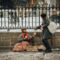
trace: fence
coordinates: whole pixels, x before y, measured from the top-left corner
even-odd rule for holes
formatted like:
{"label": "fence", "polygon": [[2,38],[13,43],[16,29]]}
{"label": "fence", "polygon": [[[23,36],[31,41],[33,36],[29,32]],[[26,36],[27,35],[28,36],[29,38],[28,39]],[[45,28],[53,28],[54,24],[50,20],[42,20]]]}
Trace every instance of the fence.
{"label": "fence", "polygon": [[8,9],[2,8],[2,5],[0,8],[0,29],[19,29],[23,27],[27,27],[25,28],[30,29],[36,28],[35,27],[40,25],[41,24],[41,20],[42,20],[40,16],[42,12],[43,13],[46,13],[48,18],[50,18],[55,22],[56,22],[57,25],[60,30],[60,7],[56,5],[55,7],[53,6],[47,5],[49,6],[46,5],[42,6],[44,5],[39,5],[35,6],[33,5],[29,7],[28,6],[22,7],[24,6],[20,7],[22,6],[16,6],[16,8],[12,9]]}
{"label": "fence", "polygon": [[[33,5],[29,7],[28,6],[22,7],[24,6],[20,7],[22,6],[16,6],[16,8],[11,9],[5,8],[7,9],[3,8],[2,7],[1,5],[0,10],[0,27],[1,31],[3,29],[9,29],[7,30],[12,29],[21,29],[22,27],[26,27],[28,29],[33,29],[37,26],[39,26],[42,22],[41,16],[40,18],[41,13],[46,13],[48,18],[51,18],[55,23],[56,21],[56,23],[58,27],[59,30],[60,28],[60,7],[56,5],[57,6],[53,7],[49,5],[48,6],[44,5],[43,7],[43,5],[33,6]],[[12,33],[6,32],[8,33],[0,33],[0,48],[4,48],[3,49],[6,47],[10,49],[11,49],[12,45],[13,47],[14,45],[15,44],[19,33],[14,32],[16,33]],[[60,33],[56,33],[56,36],[54,37],[53,44],[54,47],[59,47],[60,49]]]}

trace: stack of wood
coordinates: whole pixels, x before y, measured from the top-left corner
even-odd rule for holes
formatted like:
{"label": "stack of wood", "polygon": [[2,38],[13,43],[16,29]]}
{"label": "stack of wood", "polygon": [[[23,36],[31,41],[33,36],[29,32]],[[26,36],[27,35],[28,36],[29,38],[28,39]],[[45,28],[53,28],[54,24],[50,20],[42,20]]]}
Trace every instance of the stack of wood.
{"label": "stack of wood", "polygon": [[24,51],[31,52],[36,52],[40,50],[45,50],[45,47],[42,45],[37,45],[33,46],[28,44],[27,42],[23,42],[22,44],[18,43],[14,46],[13,51],[16,52],[20,52]]}
{"label": "stack of wood", "polygon": [[38,51],[38,50],[37,46],[27,46],[26,51]]}
{"label": "stack of wood", "polygon": [[42,45],[37,45],[39,46],[35,45],[37,46],[27,46],[26,51],[37,52],[39,50],[45,50],[46,48]]}

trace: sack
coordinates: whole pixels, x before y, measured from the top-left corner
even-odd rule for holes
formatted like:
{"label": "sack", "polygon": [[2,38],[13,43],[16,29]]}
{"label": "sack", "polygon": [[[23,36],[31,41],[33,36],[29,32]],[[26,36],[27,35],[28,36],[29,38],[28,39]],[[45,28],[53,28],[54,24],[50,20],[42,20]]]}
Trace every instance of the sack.
{"label": "sack", "polygon": [[29,44],[28,42],[20,42],[22,43],[18,43],[14,46],[13,50],[14,52],[18,52],[26,50],[26,49]]}
{"label": "sack", "polygon": [[54,34],[56,32],[57,28],[57,26],[55,22],[51,21],[50,22],[48,28],[51,33]]}
{"label": "sack", "polygon": [[13,49],[13,52],[18,52],[23,51],[23,49],[21,43],[17,43],[17,45],[16,43]]}

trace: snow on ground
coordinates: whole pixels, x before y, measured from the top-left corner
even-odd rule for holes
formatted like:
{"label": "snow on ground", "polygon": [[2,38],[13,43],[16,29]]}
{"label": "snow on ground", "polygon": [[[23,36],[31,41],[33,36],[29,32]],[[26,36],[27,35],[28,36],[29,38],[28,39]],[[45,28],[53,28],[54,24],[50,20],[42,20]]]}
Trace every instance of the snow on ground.
{"label": "snow on ground", "polygon": [[43,52],[6,52],[4,53],[3,51],[2,55],[0,52],[0,60],[60,60],[60,54],[59,54],[55,52],[56,53],[51,52],[53,53],[48,53],[44,54]]}

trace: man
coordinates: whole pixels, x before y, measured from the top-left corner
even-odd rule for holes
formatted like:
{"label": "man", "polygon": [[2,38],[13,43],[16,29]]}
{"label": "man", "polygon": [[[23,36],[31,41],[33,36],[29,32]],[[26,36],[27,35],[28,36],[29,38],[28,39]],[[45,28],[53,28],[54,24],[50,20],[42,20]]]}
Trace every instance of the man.
{"label": "man", "polygon": [[18,38],[18,42],[27,41],[29,40],[29,35],[25,28],[22,28],[21,31],[23,33],[19,34]]}
{"label": "man", "polygon": [[21,31],[23,32],[19,35],[18,40],[19,43],[25,41],[26,41],[31,44],[34,45],[34,38],[35,34],[32,35],[32,36],[27,32],[26,28],[22,28]]}
{"label": "man", "polygon": [[49,22],[46,16],[46,14],[42,13],[44,14],[41,14],[42,19],[43,21],[41,25],[36,28],[37,30],[38,28],[42,29],[42,33],[43,37],[42,35],[42,41],[44,45],[46,48],[45,52],[52,52],[51,48],[48,41],[52,36],[52,34],[50,33],[48,28]]}
{"label": "man", "polygon": [[23,28],[21,29],[22,33],[20,35],[19,33],[18,39],[18,43],[14,46],[13,51],[19,52],[20,51],[25,51],[27,46],[30,44],[34,45],[32,44],[34,44],[33,37],[30,35],[28,33],[26,29],[27,28]]}

